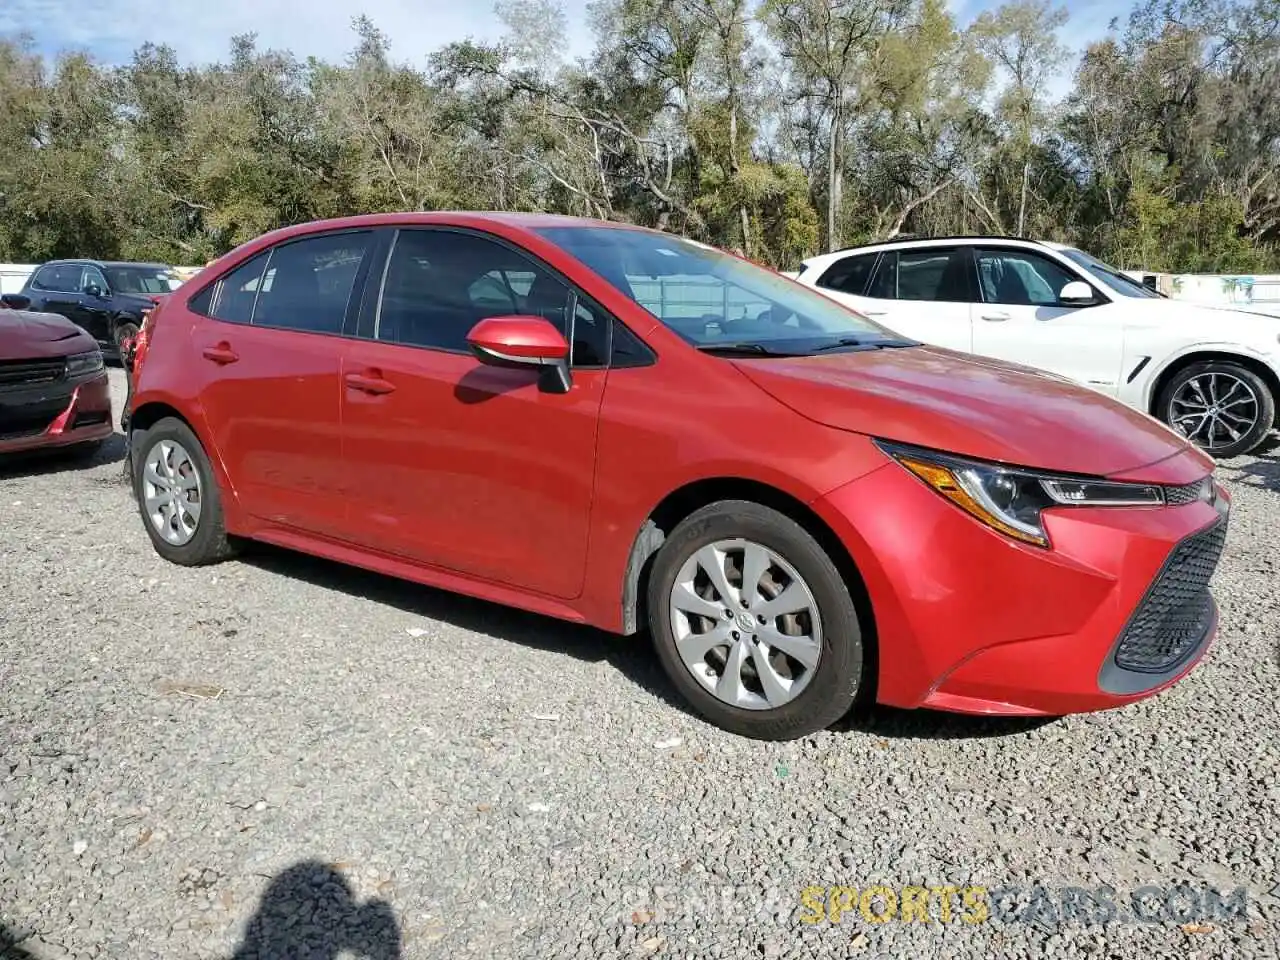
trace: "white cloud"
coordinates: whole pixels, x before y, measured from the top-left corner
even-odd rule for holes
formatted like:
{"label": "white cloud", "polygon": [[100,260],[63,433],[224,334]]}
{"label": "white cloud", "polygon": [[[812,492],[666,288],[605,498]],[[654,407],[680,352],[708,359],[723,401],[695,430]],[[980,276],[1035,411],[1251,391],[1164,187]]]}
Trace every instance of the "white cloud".
{"label": "white cloud", "polygon": [[[64,49],[85,50],[112,64],[126,61],[136,47],[147,41],[173,46],[182,61],[201,63],[227,59],[231,36],[256,31],[260,46],[292,50],[299,57],[341,58],[355,45],[350,20],[364,12],[390,37],[393,58],[421,65],[427,55],[445,44],[469,36],[483,40],[497,40],[503,29],[493,12],[492,0],[368,0],[355,4],[342,0],[176,0],[164,4],[151,0],[0,0],[0,36],[29,32],[45,54]],[[592,44],[585,11],[587,0],[563,0],[569,24],[569,57],[587,54]]]}

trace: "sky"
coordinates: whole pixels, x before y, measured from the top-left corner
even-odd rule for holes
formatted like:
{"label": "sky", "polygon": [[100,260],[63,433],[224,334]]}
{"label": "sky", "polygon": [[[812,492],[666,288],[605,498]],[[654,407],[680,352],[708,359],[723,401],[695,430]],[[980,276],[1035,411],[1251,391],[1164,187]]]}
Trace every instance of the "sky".
{"label": "sky", "polygon": [[[470,37],[480,40],[496,40],[502,29],[488,0],[207,0],[0,0],[0,37],[29,32],[41,52],[51,55],[66,49],[86,51],[109,65],[128,62],[133,50],[145,41],[171,45],[184,62],[206,63],[226,59],[230,38],[240,33],[257,32],[260,46],[288,49],[300,57],[313,56],[338,61],[355,45],[350,20],[363,11],[390,37],[393,58],[422,66],[428,53],[449,42]],[[1065,0],[1070,18],[1060,38],[1076,51],[1105,34],[1109,20],[1126,0]],[[593,42],[586,15],[588,0],[562,0],[569,27],[567,57],[572,59],[590,52]],[[961,27],[968,23],[984,9],[997,5],[1000,0],[947,0]]]}

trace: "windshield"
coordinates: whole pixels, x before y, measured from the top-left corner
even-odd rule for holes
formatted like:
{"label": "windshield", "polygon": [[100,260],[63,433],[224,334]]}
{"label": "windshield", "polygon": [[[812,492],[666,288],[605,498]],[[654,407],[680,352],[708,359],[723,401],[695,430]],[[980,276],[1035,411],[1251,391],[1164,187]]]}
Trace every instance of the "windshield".
{"label": "windshield", "polygon": [[173,288],[170,282],[172,272],[166,268],[160,267],[109,267],[104,269],[111,291],[119,293],[145,295],[170,293]]}
{"label": "windshield", "polygon": [[801,354],[819,351],[913,344],[854,312],[767,269],[697,243],[666,234],[635,229],[600,227],[547,227],[536,231],[593,270],[696,348],[708,350]]}
{"label": "windshield", "polygon": [[1136,298],[1161,298],[1160,294],[1150,289],[1140,282],[1084,252],[1075,248],[1063,248],[1059,251],[1083,268],[1114,292],[1122,296]]}

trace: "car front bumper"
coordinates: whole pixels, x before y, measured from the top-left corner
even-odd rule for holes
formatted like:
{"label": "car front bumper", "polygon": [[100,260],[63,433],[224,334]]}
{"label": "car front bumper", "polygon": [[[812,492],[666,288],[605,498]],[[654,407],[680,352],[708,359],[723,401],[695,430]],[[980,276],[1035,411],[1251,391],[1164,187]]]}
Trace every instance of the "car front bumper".
{"label": "car front bumper", "polygon": [[103,371],[86,379],[6,387],[0,391],[0,454],[59,447],[102,440],[112,435],[114,429],[109,382],[107,372]]}
{"label": "car front bumper", "polygon": [[893,463],[817,501],[818,511],[844,540],[864,579],[875,621],[878,660],[877,701],[897,707],[927,707],[966,713],[1052,716],[1117,707],[1156,694],[1190,672],[1217,635],[1217,611],[1206,587],[1220,556],[1231,502],[1219,487],[1214,504],[1201,500],[1178,506],[1131,508],[1073,507],[1045,512],[1051,550],[1014,542],[968,516]]}

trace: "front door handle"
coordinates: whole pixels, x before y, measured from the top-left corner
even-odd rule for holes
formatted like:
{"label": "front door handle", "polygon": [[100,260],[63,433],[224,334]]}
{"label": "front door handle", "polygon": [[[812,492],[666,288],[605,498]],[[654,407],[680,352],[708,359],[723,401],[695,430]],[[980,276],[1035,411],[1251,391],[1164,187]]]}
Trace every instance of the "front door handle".
{"label": "front door handle", "polygon": [[1010,315],[1006,313],[989,313],[985,314],[982,314],[982,319],[991,322],[1002,322],[1010,319]]}
{"label": "front door handle", "polygon": [[886,315],[888,311],[882,310],[877,310],[863,309],[859,311],[864,315],[869,317],[882,316]]}
{"label": "front door handle", "polygon": [[352,373],[345,376],[345,381],[348,388],[374,395],[383,395],[391,393],[396,389],[394,384],[373,373],[367,374],[360,374]]}
{"label": "front door handle", "polygon": [[203,357],[221,365],[231,364],[238,361],[239,357],[231,348],[227,342],[221,342],[215,346],[204,348],[202,352]]}

